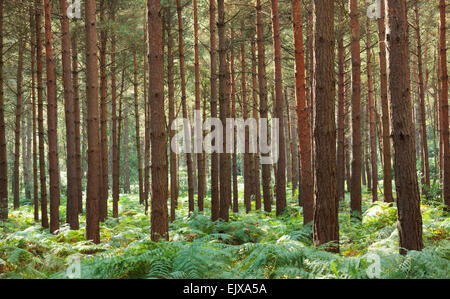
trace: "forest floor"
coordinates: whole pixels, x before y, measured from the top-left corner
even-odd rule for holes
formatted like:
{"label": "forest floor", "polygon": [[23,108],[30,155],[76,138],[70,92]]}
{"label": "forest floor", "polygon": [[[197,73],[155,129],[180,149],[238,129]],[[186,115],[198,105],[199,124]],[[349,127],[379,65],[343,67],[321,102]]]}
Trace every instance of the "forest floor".
{"label": "forest floor", "polygon": [[[85,217],[81,216],[81,230],[71,232],[67,226],[63,226],[58,235],[52,235],[33,221],[33,208],[31,203],[25,203],[19,210],[11,212],[9,221],[0,224],[0,278],[250,278],[450,278],[450,219],[438,202],[424,200],[422,207],[425,250],[421,252],[411,252],[406,256],[398,255],[398,233],[396,225],[396,208],[380,202],[372,205],[369,193],[363,193],[363,222],[351,220],[349,209],[349,194],[340,207],[340,254],[333,254],[312,246],[312,227],[303,227],[302,209],[288,191],[288,208],[283,216],[276,218],[273,213],[253,212],[248,215],[243,211],[237,214],[231,214],[229,223],[211,222],[209,213],[210,201],[205,202],[206,214],[194,213],[191,217],[187,216],[187,195],[181,197],[176,221],[170,225],[170,242],[153,243],[150,239],[150,217],[145,215],[143,207],[139,205],[138,195],[122,195],[120,202],[120,217],[116,219],[109,218],[101,227],[101,245],[96,245],[85,240]],[[60,213],[63,224],[65,212],[65,199],[62,199]]]}

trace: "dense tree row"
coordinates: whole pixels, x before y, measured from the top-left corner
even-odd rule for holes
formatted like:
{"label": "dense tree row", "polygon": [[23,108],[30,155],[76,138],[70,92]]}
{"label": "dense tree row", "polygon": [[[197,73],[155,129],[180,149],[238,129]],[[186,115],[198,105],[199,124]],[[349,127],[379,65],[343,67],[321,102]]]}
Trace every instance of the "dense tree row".
{"label": "dense tree row", "polygon": [[[86,213],[86,238],[100,243],[99,223],[110,217],[118,218],[120,193],[138,192],[140,203],[150,210],[152,240],[169,239],[168,223],[175,220],[180,193],[187,190],[189,213],[209,211],[212,221],[229,221],[231,212],[238,212],[240,206],[238,175],[243,176],[244,204],[247,214],[254,208],[270,213],[274,204],[278,217],[287,209],[286,188],[291,185],[302,207],[304,224],[312,223],[314,245],[330,244],[327,250],[339,252],[339,205],[349,191],[351,215],[358,222],[362,216],[362,186],[366,185],[374,201],[397,202],[400,252],[423,249],[420,197],[432,198],[434,189],[440,189],[445,209],[450,203],[450,148],[449,139],[446,1],[378,1],[379,7],[356,0],[325,0],[284,2],[255,0],[240,1],[210,0],[144,1],[86,0],[79,19],[75,18],[68,1],[32,0],[0,1],[0,220],[7,220],[10,196],[16,210],[26,198],[34,205],[34,218],[56,235],[60,227],[61,196],[66,199],[66,222],[72,230],[80,230],[79,215]],[[265,139],[271,134],[258,127],[246,126],[244,130],[244,155],[236,154],[238,130],[224,131],[222,145],[214,138],[211,147],[226,149],[228,139],[232,137],[234,152],[175,153],[171,146],[176,133],[172,125],[177,117],[192,121],[196,117],[219,119],[225,127],[228,119],[279,119],[277,151],[279,157],[275,164],[262,163],[270,156],[257,145],[256,152],[250,152],[250,135]],[[200,145],[208,132],[218,128],[213,125],[198,134],[185,129],[184,139]]]}

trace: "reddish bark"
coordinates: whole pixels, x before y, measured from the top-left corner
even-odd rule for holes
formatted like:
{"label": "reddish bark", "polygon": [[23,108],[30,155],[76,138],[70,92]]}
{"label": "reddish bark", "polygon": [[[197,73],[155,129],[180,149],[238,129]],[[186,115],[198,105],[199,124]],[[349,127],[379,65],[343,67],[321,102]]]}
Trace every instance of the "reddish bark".
{"label": "reddish bark", "polygon": [[389,34],[387,38],[389,86],[389,96],[391,111],[391,121],[394,150],[394,164],[397,194],[398,220],[398,225],[400,245],[400,253],[405,255],[408,250],[423,250],[422,229],[422,219],[420,209],[420,199],[416,168],[415,146],[414,133],[411,113],[410,78],[409,53],[408,28],[406,6],[406,1],[387,1],[388,19],[386,23]]}
{"label": "reddish bark", "polygon": [[100,243],[99,220],[99,202],[101,198],[100,189],[101,150],[99,137],[100,131],[98,119],[99,119],[98,85],[97,42],[96,13],[95,0],[85,0],[85,18],[86,32],[85,37],[86,41],[86,76],[87,120],[88,142],[88,163],[87,184],[86,215],[86,239],[91,240],[95,243]]}
{"label": "reddish bark", "polygon": [[8,220],[8,189],[7,164],[8,166],[7,158],[6,135],[6,131],[4,115],[4,105],[3,82],[3,4],[4,6],[3,0],[0,0],[0,220]]}
{"label": "reddish bark", "polygon": [[[259,85],[260,107],[260,119],[268,119],[268,100],[265,61],[265,55],[264,34],[263,30],[262,9],[261,0],[256,0],[256,24],[257,40],[258,62],[258,77]],[[271,166],[267,164],[262,164],[262,178],[263,194],[264,210],[267,212],[271,212],[272,208],[271,178]],[[260,136],[260,138],[266,138],[266,136]]]}
{"label": "reddish bark", "polygon": [[275,83],[275,116],[280,120],[279,127],[279,143],[278,148],[279,158],[277,166],[276,183],[276,199],[277,215],[281,215],[286,207],[286,174],[285,170],[286,166],[285,145],[284,127],[283,102],[282,76],[281,53],[281,46],[278,9],[278,0],[271,0],[272,22],[273,39],[274,49],[274,57],[275,65],[274,63]]}
{"label": "reddish bark", "polygon": [[339,252],[339,232],[336,182],[336,136],[335,113],[335,90],[334,67],[335,58],[334,47],[334,0],[314,0],[314,47],[315,63],[314,67],[315,71],[314,77],[315,95],[315,156],[316,160],[315,165],[315,169],[316,181],[321,183],[315,185],[315,201],[313,231],[313,241],[316,246],[332,242],[334,243],[326,249],[332,252]]}
{"label": "reddish bark", "polygon": [[50,233],[56,233],[59,229],[59,216],[60,194],[59,169],[58,154],[57,125],[57,98],[55,68],[54,63],[51,24],[51,11],[50,0],[44,0],[45,32],[46,63],[47,81],[47,116],[48,132],[47,136],[48,142],[49,181],[50,193]]}
{"label": "reddish bark", "polygon": [[388,96],[387,62],[386,59],[386,39],[385,16],[385,1],[380,1],[381,7],[380,5],[381,16],[378,20],[379,51],[380,71],[380,93],[382,113],[382,133],[383,155],[383,192],[384,202],[391,203],[393,202],[392,187],[391,151],[390,128],[390,124]]}
{"label": "reddish bark", "polygon": [[67,14],[68,6],[67,1],[61,0],[60,3],[61,25],[62,33],[62,57],[63,79],[65,106],[66,128],[67,165],[67,197],[66,220],[72,230],[79,230],[78,207],[78,193],[77,172],[76,161],[75,118],[73,95],[71,60],[71,46],[69,22]]}
{"label": "reddish bark", "polygon": [[370,152],[371,170],[371,174],[372,184],[371,182],[372,198],[373,202],[378,201],[378,175],[377,152],[377,148],[376,117],[376,113],[374,97],[374,93],[372,69],[372,65],[370,47],[370,21],[367,17],[366,28],[366,37],[367,39],[366,43],[367,65],[368,94],[369,108],[369,118]]}
{"label": "reddish bark", "polygon": [[345,85],[344,76],[345,53],[343,36],[340,36],[338,43],[338,127],[337,131],[338,135],[337,160],[337,196],[339,201],[345,200]]}
{"label": "reddish bark", "polygon": [[[167,10],[167,24],[166,28],[167,32],[167,71],[168,81],[169,119],[169,124],[172,124],[175,119],[175,99],[174,92],[175,94],[174,77],[174,67],[173,44],[173,36],[171,31],[172,25],[172,18],[170,6]],[[175,221],[176,214],[176,210],[178,206],[178,196],[177,171],[177,156],[175,152],[171,150],[170,153],[170,188],[171,206],[171,210],[170,214],[171,222]],[[170,141],[175,137],[175,133],[173,130],[169,130]]]}
{"label": "reddish bark", "polygon": [[163,36],[161,14],[160,15],[161,7],[160,0],[147,0],[148,12],[148,27],[149,65],[151,69],[149,73],[149,100],[151,104],[151,136],[152,158],[152,166],[151,170],[152,178],[151,224],[151,237],[153,241],[157,241],[161,238],[169,239],[168,222],[167,197],[168,175],[166,147],[166,124],[164,109],[164,64],[162,40]]}
{"label": "reddish bark", "polygon": [[[181,86],[181,92],[182,96],[181,99],[183,118],[188,119],[188,116],[186,100],[186,84],[184,62],[185,62],[184,51],[183,33],[182,14],[181,0],[177,0],[178,31],[179,49],[180,70]],[[192,158],[190,153],[186,153],[186,158],[188,181],[188,192],[189,208],[189,212],[194,212],[194,182],[193,173]],[[189,135],[187,129],[185,132],[185,142],[188,142]]]}
{"label": "reddish bark", "polygon": [[[217,8],[218,14],[218,23],[217,23],[219,43],[218,51],[219,55],[219,95],[220,117],[222,124],[226,124],[226,119],[230,117],[230,101],[228,87],[229,69],[228,64],[226,59],[225,14],[224,0],[218,0],[218,4]],[[228,223],[229,217],[229,209],[231,202],[231,167],[230,154],[226,152],[227,131],[224,128],[223,139],[223,145],[224,153],[220,153],[220,206],[219,217]]]}
{"label": "reddish bark", "polygon": [[303,29],[301,11],[301,1],[297,0],[292,0],[292,12],[294,36],[295,56],[295,90],[297,106],[298,137],[299,141],[300,167],[300,174],[301,188],[304,218],[304,223],[307,224],[313,220],[314,206],[313,192],[312,167],[311,163],[312,159],[311,152],[311,146],[310,109],[307,104],[306,95],[305,66],[303,39]]}
{"label": "reddish bark", "polygon": [[42,47],[41,24],[42,2],[35,0],[36,36],[36,49],[37,71],[37,87],[38,109],[38,127],[39,145],[38,143],[39,151],[39,162],[40,184],[41,218],[41,223],[44,228],[48,228],[49,226],[47,207],[46,167],[46,159],[44,147],[45,142],[44,127],[44,115],[43,111],[44,107],[43,96],[43,82],[42,75],[43,77]]}
{"label": "reddish bark", "polygon": [[360,43],[359,21],[358,0],[350,0],[350,16],[351,38],[352,73],[352,155],[353,159],[352,164],[351,191],[351,207],[352,215],[357,218],[361,218],[362,208],[362,192],[361,187],[362,165],[362,152],[361,129],[361,109],[360,105],[361,97],[361,75],[360,66],[361,62],[360,55]]}
{"label": "reddish bark", "polygon": [[[216,119],[218,114],[217,107],[217,63],[216,59],[217,55],[216,50],[216,15],[215,0],[210,0],[210,54],[211,68],[210,73],[211,81],[210,79],[211,88],[210,86],[211,94],[211,117]],[[219,197],[219,159],[218,153],[213,152],[211,156],[211,218],[213,222],[219,219],[220,204]],[[213,140],[213,145],[218,141]]]}
{"label": "reddish bark", "polygon": [[448,114],[449,116],[448,99],[448,71],[447,67],[446,44],[447,38],[446,40],[445,0],[440,0],[439,4],[440,14],[440,32],[439,36],[440,42],[439,57],[441,85],[440,100],[442,113],[441,124],[442,128],[441,131],[443,143],[443,199],[447,209],[449,209],[450,203],[450,149],[449,138],[450,134],[449,129],[449,121]]}

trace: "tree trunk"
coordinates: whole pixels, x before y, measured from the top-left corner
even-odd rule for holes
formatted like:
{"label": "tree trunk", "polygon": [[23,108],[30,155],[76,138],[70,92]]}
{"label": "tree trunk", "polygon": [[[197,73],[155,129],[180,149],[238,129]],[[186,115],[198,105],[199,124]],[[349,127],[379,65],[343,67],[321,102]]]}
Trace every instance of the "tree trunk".
{"label": "tree trunk", "polygon": [[[265,56],[264,35],[263,28],[262,11],[262,7],[261,0],[256,0],[256,22],[257,40],[258,62],[258,77],[259,85],[260,107],[260,118],[264,120],[264,119],[268,119],[268,100],[265,61]],[[262,178],[263,192],[264,210],[267,212],[271,212],[272,208],[271,178],[271,166],[267,164],[262,164]],[[267,136],[260,136],[260,138],[267,138]]]}
{"label": "tree trunk", "polygon": [[440,99],[442,114],[442,119],[441,121],[442,127],[441,131],[443,138],[443,192],[444,203],[446,206],[447,211],[450,205],[450,155],[449,134],[448,101],[448,72],[447,67],[446,44],[446,31],[445,8],[445,0],[440,0],[439,4],[440,14],[440,60],[440,66],[441,88]]}
{"label": "tree trunk", "polygon": [[[101,154],[102,167],[101,168],[101,189],[100,194],[101,196],[99,204],[99,212],[100,222],[104,222],[107,217],[107,212],[108,184],[108,141],[107,130],[108,132],[107,124],[108,120],[107,101],[107,84],[106,57],[108,33],[105,25],[103,25],[100,31],[100,105],[100,132]],[[106,0],[101,0],[100,5],[100,22],[105,24],[105,12],[107,8]],[[110,16],[111,21],[114,21],[113,2],[111,1]]]}
{"label": "tree trunk", "polygon": [[306,98],[305,66],[303,40],[303,29],[301,11],[301,0],[292,0],[292,12],[294,36],[295,54],[295,78],[297,110],[297,120],[300,160],[300,165],[301,197],[303,206],[304,220],[305,225],[313,220],[314,207],[313,189],[314,189],[312,177],[311,134],[310,108],[308,106]]}
{"label": "tree trunk", "polygon": [[78,40],[76,32],[72,32],[71,38],[72,40],[72,75],[73,93],[74,113],[75,135],[75,159],[76,175],[77,193],[78,191],[77,198],[78,204],[77,206],[79,215],[83,213],[82,198],[82,178],[81,155],[81,150],[80,121],[81,116],[80,109],[79,82],[78,77]]}
{"label": "tree trunk", "polygon": [[56,83],[55,68],[53,58],[53,50],[51,26],[51,11],[50,0],[44,0],[45,30],[46,60],[47,84],[47,104],[48,142],[49,179],[50,181],[50,232],[55,234],[59,227],[59,216],[60,194],[59,169],[58,156],[57,125],[57,100]]}
{"label": "tree trunk", "polygon": [[4,105],[3,82],[3,4],[3,0],[0,0],[0,220],[8,220],[8,170],[6,139],[6,131],[4,111]]}
{"label": "tree trunk", "polygon": [[[211,64],[210,74],[211,80],[210,78],[211,106],[211,118],[217,118],[218,114],[217,107],[217,63],[216,59],[217,55],[216,50],[216,8],[215,4],[216,0],[210,0],[210,24],[210,66]],[[220,205],[219,196],[219,156],[217,152],[213,152],[211,156],[211,217],[212,221],[217,221],[219,218]],[[214,140],[212,146],[216,145],[217,140]]]}
{"label": "tree trunk", "polygon": [[372,66],[370,48],[371,43],[370,32],[370,21],[367,17],[366,28],[366,36],[367,40],[366,44],[367,64],[368,95],[369,105],[369,122],[370,126],[369,130],[370,140],[370,159],[371,163],[372,193],[372,198],[373,202],[378,201],[378,175],[377,152],[376,113],[375,103],[374,98],[374,91],[372,77]]}
{"label": "tree trunk", "polygon": [[152,165],[151,169],[152,179],[151,223],[151,239],[156,242],[161,238],[169,239],[168,224],[167,193],[168,179],[168,175],[166,147],[166,124],[164,109],[164,63],[162,41],[163,31],[162,33],[161,7],[160,0],[147,0],[148,12],[148,20],[149,65],[151,69],[149,77],[149,98],[151,105],[151,127]]}
{"label": "tree trunk", "polygon": [[[258,125],[259,113],[258,96],[258,89],[257,72],[256,49],[256,42],[253,38],[251,42],[252,64],[252,86],[253,106],[252,113],[257,125],[254,132],[255,136],[258,136]],[[252,183],[254,188],[253,193],[255,197],[255,210],[261,210],[261,190],[260,167],[259,144],[257,144],[257,151],[254,155],[253,160],[253,172],[252,176],[253,180]]]}
{"label": "tree trunk", "polygon": [[275,83],[275,116],[280,120],[279,125],[279,141],[278,148],[279,158],[277,166],[276,185],[276,199],[277,215],[281,215],[286,207],[286,175],[285,170],[286,166],[285,145],[284,127],[283,102],[282,76],[281,53],[281,46],[278,9],[278,0],[271,0],[272,24],[274,51],[274,57],[275,65],[274,63]]}
{"label": "tree trunk", "polygon": [[67,197],[66,220],[72,230],[79,230],[78,210],[78,191],[76,159],[75,121],[73,95],[71,60],[71,45],[69,24],[69,20],[67,14],[68,6],[67,1],[61,0],[60,3],[61,23],[62,35],[62,57],[63,79],[65,107],[66,127],[67,163]]}
{"label": "tree trunk", "polygon": [[[200,92],[200,73],[199,58],[198,35],[198,19],[197,4],[197,0],[193,0],[194,26],[194,58],[195,80],[195,109],[199,112],[201,109]],[[204,209],[204,196],[206,192],[206,188],[204,174],[204,157],[203,153],[197,153],[198,181],[198,191],[197,189],[198,197],[198,208],[201,213]],[[202,134],[200,134],[198,142],[202,142]]]}
{"label": "tree trunk", "polygon": [[[233,188],[232,209],[234,213],[239,213],[238,188],[238,182],[237,177],[238,173],[237,164],[237,156],[236,152],[237,148],[236,137],[236,129],[237,128],[233,127],[233,140],[232,169],[233,184]],[[235,95],[236,93],[235,74],[234,70],[235,66],[234,61],[235,60],[234,53],[234,49],[232,45],[230,48],[230,71],[231,93],[231,99],[232,111],[231,117],[234,121],[236,118],[236,99]],[[234,31],[231,27],[231,35],[230,44],[233,45],[234,43]],[[245,87],[241,90],[242,96],[244,102],[245,94]],[[245,196],[243,201],[248,209],[247,198]],[[246,178],[244,172],[244,183]],[[250,197],[248,197],[248,203],[250,201]],[[244,185],[244,193],[245,191],[245,183]],[[244,162],[245,160],[245,153],[244,155]],[[245,74],[244,77],[240,77],[245,79]],[[241,26],[243,25],[241,22]],[[242,35],[242,29],[241,32]]]}
{"label": "tree trunk", "polygon": [[414,152],[415,144],[411,113],[410,78],[409,56],[408,29],[406,6],[406,1],[387,1],[388,19],[386,23],[389,34],[387,38],[389,86],[389,97],[391,109],[391,117],[392,133],[394,144],[394,164],[397,193],[398,225],[400,244],[400,253],[405,255],[407,250],[419,250],[423,249],[422,230],[422,219],[420,209],[420,199],[416,168],[416,161]]}
{"label": "tree trunk", "polygon": [[360,56],[360,40],[359,23],[358,0],[350,0],[350,16],[351,38],[352,73],[352,155],[353,158],[352,163],[351,200],[351,207],[352,215],[357,218],[361,218],[362,209],[361,205],[362,197],[361,186],[362,164],[362,153],[361,130],[361,109],[360,105],[361,97],[361,82],[360,65],[361,61]]}
{"label": "tree trunk", "polygon": [[[123,125],[122,126],[123,116],[123,92],[124,88],[125,66],[126,68],[125,61],[125,56],[123,56],[123,59],[121,77],[120,90],[118,99],[118,116],[116,116],[117,127],[116,130],[116,158],[115,168],[116,178],[116,186],[115,197],[113,197],[113,218],[119,218],[119,204],[118,206],[120,191],[120,177],[121,145],[121,141]],[[146,211],[147,213],[147,206]]]}
{"label": "tree trunk", "polygon": [[42,2],[35,0],[36,22],[36,40],[37,78],[38,112],[38,124],[39,146],[40,189],[41,199],[41,222],[44,229],[49,227],[47,207],[46,167],[46,161],[44,145],[45,144],[44,121],[44,115],[43,111],[44,107],[43,98],[43,78],[42,80],[43,73],[42,50],[41,22]]}
{"label": "tree trunk", "polygon": [[100,243],[99,222],[99,202],[101,198],[100,187],[101,178],[100,177],[101,160],[100,131],[98,119],[99,115],[98,90],[97,37],[95,0],[85,0],[86,52],[86,85],[87,111],[88,151],[87,195],[86,204],[86,239],[91,240],[96,244]]}
{"label": "tree trunk", "polygon": [[[37,150],[36,130],[37,132],[36,119],[36,104],[37,100],[36,95],[36,36],[35,19],[35,15],[33,12],[34,7],[30,7],[30,28],[31,32],[30,43],[31,70],[31,74],[32,78],[31,83],[32,101],[31,99],[32,122],[32,126],[31,128],[32,132],[31,136],[32,140],[32,154],[33,176],[33,192],[34,214],[34,220],[39,223],[39,203],[38,180]],[[1,211],[0,213],[0,220],[1,218]],[[1,52],[1,46],[0,49]]]}
{"label": "tree trunk", "polygon": [[[250,169],[251,163],[249,149],[250,151],[249,142],[249,129],[246,125],[244,135],[245,133],[244,145],[245,143],[244,164],[244,201],[247,214],[251,211],[251,189],[252,184],[251,179],[251,173]],[[242,112],[244,121],[247,121],[248,116],[247,93],[247,87],[246,78],[245,71],[246,73],[245,54],[245,45],[244,26],[244,22],[241,22],[241,40],[242,38],[241,47],[241,76]],[[233,70],[234,66],[230,69]],[[235,118],[235,115],[232,116]]]}
{"label": "tree trunk", "polygon": [[426,123],[425,96],[425,90],[423,74],[422,50],[420,30],[419,10],[418,5],[418,1],[416,1],[414,9],[415,13],[415,27],[417,43],[417,58],[419,93],[420,117],[420,127],[421,145],[422,171],[423,178],[422,179],[422,183],[424,187],[430,188],[430,172],[429,168],[428,145],[428,141]]}
{"label": "tree trunk", "polygon": [[345,116],[344,112],[345,108],[345,90],[344,71],[345,73],[344,64],[345,64],[344,41],[343,35],[342,34],[338,40],[338,130],[337,128],[338,136],[337,159],[337,193],[338,201],[341,201],[345,199]]}
{"label": "tree trunk", "polygon": [[142,157],[141,150],[140,126],[139,114],[139,110],[138,93],[138,80],[137,57],[137,51],[135,47],[133,54],[134,70],[134,103],[135,111],[134,109],[135,117],[136,144],[137,155],[138,169],[139,194],[140,204],[144,204],[143,181]]}
{"label": "tree trunk", "polygon": [[15,122],[15,136],[14,157],[13,184],[14,206],[14,210],[17,210],[20,206],[20,184],[19,179],[20,147],[21,121],[23,94],[22,88],[23,78],[22,74],[23,72],[23,43],[20,38],[18,45],[18,62],[17,66],[16,89],[16,99]]}
{"label": "tree trunk", "polygon": [[314,79],[315,93],[315,141],[316,145],[315,150],[316,166],[315,170],[316,180],[321,183],[315,185],[315,200],[313,234],[314,245],[317,246],[331,242],[335,242],[326,249],[331,252],[339,252],[339,232],[336,182],[336,136],[335,113],[335,90],[334,67],[335,58],[334,47],[334,1],[330,0],[314,0],[314,37],[315,63],[314,67],[315,71]]}
{"label": "tree trunk", "polygon": [[125,116],[123,120],[123,129],[124,127],[123,136],[123,152],[124,156],[123,161],[123,190],[125,194],[130,194],[130,185],[129,152],[129,131],[128,118],[129,112],[128,107],[128,103],[125,103],[123,112]]}
{"label": "tree trunk", "polygon": [[[168,87],[169,113],[169,125],[171,126],[175,119],[175,102],[174,69],[173,42],[173,37],[171,29],[172,27],[172,16],[170,6],[167,9],[167,16],[166,20],[167,24],[166,28],[167,32],[167,65]],[[178,196],[177,173],[178,168],[177,165],[177,157],[176,153],[172,150],[170,150],[170,184],[171,210],[170,214],[171,222],[175,221],[176,214],[176,210],[178,206]],[[170,141],[175,137],[175,133],[173,130],[169,130]]]}
{"label": "tree trunk", "polygon": [[[148,51],[147,47],[148,43],[148,19],[145,23],[145,30],[144,28],[145,36],[145,40],[144,71],[144,95],[145,103],[144,107],[145,117],[145,129],[144,162],[144,196],[146,211],[148,210],[148,201],[150,190],[150,180],[149,182],[150,174],[150,128],[150,103],[147,94],[147,72],[149,68],[147,61],[148,57]],[[146,12],[148,15],[148,7]]]}
{"label": "tree trunk", "polygon": [[[120,147],[120,143],[118,140],[120,137],[118,126],[117,113],[117,97],[116,74],[117,71],[116,66],[116,36],[113,32],[111,35],[111,103],[111,120],[112,132],[111,136],[112,142],[112,190],[113,212],[113,216],[114,218],[118,217],[118,204],[120,193],[120,173],[119,175],[120,161],[119,155]],[[115,16],[114,11],[114,7],[112,7],[110,14],[110,19],[114,20]],[[106,72],[105,75],[104,83],[106,91]]]}
{"label": "tree trunk", "polygon": [[[178,29],[179,47],[180,70],[181,84],[181,92],[182,96],[181,100],[182,106],[183,118],[188,119],[187,107],[186,100],[186,84],[184,62],[185,61],[184,54],[183,32],[182,17],[182,13],[181,0],[177,0]],[[190,153],[186,153],[186,157],[188,181],[188,191],[189,209],[189,213],[194,212],[194,182],[193,173],[192,158]],[[186,127],[185,130],[185,136],[184,140],[185,144],[190,144],[190,138],[188,138],[190,135]]]}
{"label": "tree trunk", "polygon": [[[219,55],[219,95],[220,117],[222,124],[226,124],[226,119],[231,117],[230,108],[230,102],[228,88],[228,84],[229,73],[228,64],[226,58],[225,13],[224,0],[218,0],[218,23],[217,23],[219,42],[219,47],[218,51]],[[226,143],[227,137],[227,131],[224,127],[223,138],[223,151],[225,152],[220,154],[220,208],[219,217],[228,223],[229,217],[229,209],[231,202],[231,166],[230,155],[227,151]]]}
{"label": "tree trunk", "polygon": [[382,113],[382,132],[383,154],[383,186],[384,202],[389,203],[393,203],[392,186],[391,152],[390,126],[390,122],[388,96],[387,62],[386,59],[386,39],[385,16],[385,0],[382,0],[380,5],[381,16],[378,20],[379,49],[380,73],[380,93]]}

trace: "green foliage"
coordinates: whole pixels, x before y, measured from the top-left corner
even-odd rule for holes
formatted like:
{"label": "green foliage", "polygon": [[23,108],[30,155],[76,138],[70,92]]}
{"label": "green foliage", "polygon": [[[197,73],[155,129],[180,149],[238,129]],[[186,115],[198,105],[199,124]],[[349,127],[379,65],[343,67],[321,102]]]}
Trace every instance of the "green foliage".
{"label": "green foliage", "polygon": [[[395,205],[369,202],[369,195],[364,194],[364,211],[361,222],[352,220],[347,208],[348,202],[341,203],[340,224],[340,254],[327,253],[322,247],[314,247],[312,241],[312,225],[303,226],[302,212],[295,197],[289,201],[289,209],[280,217],[261,212],[231,214],[231,222],[211,222],[208,214],[195,212],[189,217],[184,209],[180,209],[176,222],[170,224],[170,241],[155,243],[150,240],[150,222],[136,196],[122,196],[120,202],[120,214],[118,219],[109,219],[101,225],[102,244],[97,245],[85,240],[84,220],[82,216],[80,231],[70,231],[69,226],[62,226],[58,235],[51,235],[39,225],[33,223],[33,211],[28,205],[12,213],[9,221],[1,224],[0,243],[0,278],[68,278],[71,257],[80,256],[81,278],[118,279],[145,278],[149,279],[256,278],[330,278],[334,279],[369,278],[368,271],[373,264],[371,257],[375,254],[379,257],[381,278],[449,278],[450,245],[449,241],[450,221],[441,206],[422,205],[426,249],[421,252],[410,252],[405,256],[398,255],[397,211]],[[186,198],[180,198],[180,206],[185,205]]]}

